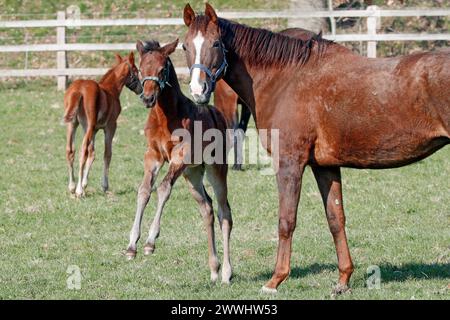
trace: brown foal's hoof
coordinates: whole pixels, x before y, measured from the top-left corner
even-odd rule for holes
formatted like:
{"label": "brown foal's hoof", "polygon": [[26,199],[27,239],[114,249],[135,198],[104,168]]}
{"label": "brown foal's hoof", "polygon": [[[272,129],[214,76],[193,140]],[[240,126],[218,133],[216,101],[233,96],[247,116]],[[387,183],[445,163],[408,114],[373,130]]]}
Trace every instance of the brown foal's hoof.
{"label": "brown foal's hoof", "polygon": [[125,254],[126,257],[129,261],[134,259],[136,256],[136,250],[134,250],[128,249]]}
{"label": "brown foal's hoof", "polygon": [[351,289],[347,286],[349,285],[337,284],[332,291],[331,295],[332,297],[336,297],[337,295],[341,295],[347,293],[351,293]]}
{"label": "brown foal's hoof", "polygon": [[149,255],[153,254],[155,249],[155,245],[153,244],[145,244],[144,249],[144,255]]}

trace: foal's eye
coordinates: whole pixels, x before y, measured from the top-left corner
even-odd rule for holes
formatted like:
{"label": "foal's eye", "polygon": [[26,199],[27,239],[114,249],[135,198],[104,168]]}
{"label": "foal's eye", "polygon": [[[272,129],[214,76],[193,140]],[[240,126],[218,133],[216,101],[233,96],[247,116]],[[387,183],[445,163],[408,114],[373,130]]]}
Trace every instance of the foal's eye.
{"label": "foal's eye", "polygon": [[220,42],[219,41],[215,41],[213,44],[213,48],[219,48],[220,46]]}
{"label": "foal's eye", "polygon": [[182,44],[182,48],[185,52],[187,50],[185,44]]}

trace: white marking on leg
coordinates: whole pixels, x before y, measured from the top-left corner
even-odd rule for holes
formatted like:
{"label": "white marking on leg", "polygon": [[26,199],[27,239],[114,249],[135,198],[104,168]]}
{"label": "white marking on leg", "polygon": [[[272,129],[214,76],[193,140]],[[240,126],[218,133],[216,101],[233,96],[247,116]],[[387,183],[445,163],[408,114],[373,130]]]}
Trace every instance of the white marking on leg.
{"label": "white marking on leg", "polygon": [[[198,68],[194,68],[193,72],[192,73],[190,85],[190,89],[192,94],[201,95],[203,92],[203,87],[200,80],[200,71],[202,71]],[[195,58],[194,63],[197,64],[201,64],[201,50],[205,39],[204,38],[201,31],[199,31],[197,35],[194,39],[193,41],[195,49]]]}

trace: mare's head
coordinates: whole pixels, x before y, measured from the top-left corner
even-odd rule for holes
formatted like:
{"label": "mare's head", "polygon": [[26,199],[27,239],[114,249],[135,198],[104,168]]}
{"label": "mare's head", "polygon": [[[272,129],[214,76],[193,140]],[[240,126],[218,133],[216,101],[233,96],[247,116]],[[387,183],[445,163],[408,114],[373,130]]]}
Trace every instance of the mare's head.
{"label": "mare's head", "polygon": [[227,64],[224,45],[222,44],[219,24],[219,20],[212,6],[206,3],[205,15],[199,15],[198,17],[188,3],[184,10],[184,21],[188,29],[183,46],[186,56],[187,64],[190,69],[191,78],[190,85],[190,92],[195,102],[204,105],[208,104],[212,93],[215,88],[216,81],[223,77],[226,71]]}
{"label": "mare's head", "polygon": [[173,42],[161,47],[157,41],[149,41],[144,43],[140,41],[137,42],[136,47],[140,56],[140,71],[143,90],[141,97],[146,107],[150,108],[154,107],[160,94],[168,83],[169,79],[171,64],[169,57],[175,50],[178,44],[178,39]]}
{"label": "mare's head", "polygon": [[139,80],[139,73],[137,68],[135,64],[135,57],[133,52],[131,52],[127,57],[123,58],[118,54],[116,54],[117,69],[120,74],[120,78],[125,80],[125,86],[132,91],[137,94],[142,94],[142,87]]}

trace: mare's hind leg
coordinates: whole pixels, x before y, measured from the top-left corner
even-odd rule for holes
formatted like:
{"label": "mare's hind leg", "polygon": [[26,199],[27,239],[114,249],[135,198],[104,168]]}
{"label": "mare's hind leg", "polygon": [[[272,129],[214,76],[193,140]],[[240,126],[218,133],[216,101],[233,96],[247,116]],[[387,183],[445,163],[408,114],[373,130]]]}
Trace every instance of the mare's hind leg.
{"label": "mare's hind leg", "polygon": [[340,168],[331,168],[313,167],[312,169],[319,187],[325,208],[329,227],[333,237],[337,253],[339,273],[339,281],[334,291],[336,293],[342,293],[348,290],[348,286],[349,280],[353,272],[353,265],[348,246],[345,228],[345,217],[343,205],[341,179]]}
{"label": "mare's hind leg", "polygon": [[203,180],[205,170],[204,166],[198,166],[193,168],[189,168],[185,170],[184,176],[187,182],[191,193],[193,197],[197,202],[199,204],[201,216],[202,216],[207,233],[208,239],[209,266],[211,271],[211,281],[215,282],[218,277],[218,271],[220,267],[217,255],[215,243],[214,216],[212,202],[204,187]]}
{"label": "mare's hind leg", "polygon": [[112,142],[116,129],[116,122],[109,127],[105,128],[104,132],[105,134],[105,138],[104,165],[104,171],[102,183],[102,188],[105,193],[109,188],[109,170],[112,154]]}
{"label": "mare's hind leg", "polygon": [[77,197],[82,197],[84,194],[84,189],[82,185],[83,177],[84,172],[86,163],[88,156],[88,149],[93,140],[94,134],[94,126],[93,126],[89,124],[85,133],[80,151],[80,155],[79,164],[80,164],[79,171],[79,178],[75,193]]}
{"label": "mare's hind leg", "polygon": [[78,126],[78,122],[75,120],[76,121],[67,123],[67,134],[66,138],[67,142],[66,147],[66,157],[68,166],[68,170],[69,180],[68,188],[71,193],[75,192],[76,185],[75,180],[73,166],[75,154],[75,142],[74,144],[75,138],[76,130]]}
{"label": "mare's hind leg", "polygon": [[218,216],[223,238],[224,253],[222,271],[222,283],[229,283],[232,275],[232,268],[230,258],[230,236],[232,229],[232,219],[231,210],[228,202],[227,193],[227,177],[228,165],[226,164],[221,165],[215,164],[216,165],[207,166],[207,177],[214,190],[218,203]]}
{"label": "mare's hind leg", "polygon": [[137,247],[137,241],[139,240],[140,236],[142,219],[145,208],[147,205],[150,198],[151,192],[159,171],[163,163],[163,159],[160,159],[159,155],[147,150],[144,157],[144,175],[143,180],[140,186],[138,191],[137,202],[137,207],[134,222],[132,228],[130,232],[130,240],[127,250],[126,255],[129,260],[133,259],[136,255]]}
{"label": "mare's hind leg", "polygon": [[154,252],[155,248],[155,242],[160,232],[160,223],[163,210],[164,206],[168,199],[171,193],[172,187],[176,181],[183,172],[186,166],[182,161],[171,161],[169,167],[168,172],[159,186],[157,190],[158,202],[155,216],[153,221],[150,227],[149,234],[144,247],[144,254],[148,255]]}

